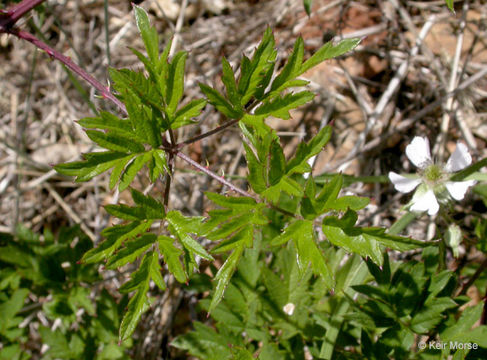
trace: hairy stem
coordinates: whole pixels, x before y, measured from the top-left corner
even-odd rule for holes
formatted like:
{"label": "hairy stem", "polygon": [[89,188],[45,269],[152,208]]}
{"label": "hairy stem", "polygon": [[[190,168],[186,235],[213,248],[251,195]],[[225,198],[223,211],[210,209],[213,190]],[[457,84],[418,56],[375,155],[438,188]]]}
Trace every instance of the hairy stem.
{"label": "hairy stem", "polygon": [[219,182],[227,186],[232,190],[244,196],[252,198],[254,197],[251,194],[237,187],[228,181],[224,178],[218,175],[212,171],[194,161],[185,154],[179,151],[175,154],[179,157],[190,164],[197,169],[218,181]]}

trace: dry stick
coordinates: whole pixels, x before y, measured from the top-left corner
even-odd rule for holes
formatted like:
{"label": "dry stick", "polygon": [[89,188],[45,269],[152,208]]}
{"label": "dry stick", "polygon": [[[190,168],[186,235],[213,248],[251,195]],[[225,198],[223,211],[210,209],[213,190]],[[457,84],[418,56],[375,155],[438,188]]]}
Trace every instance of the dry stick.
{"label": "dry stick", "polygon": [[[457,114],[456,119],[461,133],[463,137],[469,148],[477,151],[477,145],[473,134],[471,130],[464,120],[464,111],[459,110]],[[462,69],[459,75],[458,74],[458,79],[462,79],[466,73],[467,69],[472,61],[474,55],[474,51],[478,42],[479,42],[480,38],[479,34],[477,32],[473,32],[474,37],[471,43],[463,63]],[[469,27],[467,22],[466,26],[466,30],[472,31]]]}
{"label": "dry stick", "polygon": [[[410,33],[417,37],[418,34],[415,25],[408,12],[397,0],[388,0],[400,14],[404,22]],[[431,66],[436,73],[440,81],[446,88],[447,82],[443,73],[432,51],[426,46],[421,45],[421,49],[422,53],[426,56],[431,65]],[[449,18],[450,14],[445,15],[438,14],[437,21],[441,21],[445,17]]]}
{"label": "dry stick", "polygon": [[179,15],[176,23],[174,35],[172,45],[171,43],[171,48],[169,52],[169,56],[172,56],[176,50],[176,49],[181,38],[180,34],[184,20],[185,11],[188,4],[188,0],[183,0],[180,9]]}
{"label": "dry stick", "polygon": [[[487,75],[487,65],[479,71],[464,81],[456,88],[451,92],[447,93],[442,97],[429,104],[414,115],[410,118],[408,118],[403,121],[395,127],[394,132],[400,132],[405,130],[411,126],[417,121],[427,114],[443,104],[445,100],[453,96],[467,88],[474,83],[482,78]],[[382,141],[386,137],[390,136],[393,133],[390,130],[388,133],[379,137],[375,138],[369,142],[363,147],[363,151],[369,151],[378,146]]]}
{"label": "dry stick", "polygon": [[68,215],[75,223],[79,224],[81,228],[94,243],[96,240],[96,235],[85,225],[81,219],[52,187],[49,183],[45,183],[44,185],[55,201],[59,203],[59,204]]}
{"label": "dry stick", "polygon": [[[355,146],[347,157],[338,164],[333,167],[335,168],[340,167],[345,164],[350,162],[364,146],[366,137],[375,124],[393,95],[397,90],[407,73],[408,67],[411,59],[418,54],[421,44],[435,22],[435,16],[433,15],[424,24],[416,41],[416,45],[411,50],[410,57],[404,60],[389,83],[386,89],[380,98],[376,106],[367,121],[365,129],[360,135]],[[341,170],[345,170],[342,167]]]}
{"label": "dry stick", "polygon": [[[459,64],[463,43],[466,20],[466,16],[469,6],[469,2],[467,1],[463,4],[462,14],[462,18],[460,22],[459,34],[458,34],[455,52],[452,64],[451,72],[447,91],[450,92],[454,90],[458,81],[458,72]],[[451,116],[457,103],[453,97],[449,97],[446,102],[439,134],[433,152],[436,153],[439,161],[443,161],[445,152],[445,148]]]}

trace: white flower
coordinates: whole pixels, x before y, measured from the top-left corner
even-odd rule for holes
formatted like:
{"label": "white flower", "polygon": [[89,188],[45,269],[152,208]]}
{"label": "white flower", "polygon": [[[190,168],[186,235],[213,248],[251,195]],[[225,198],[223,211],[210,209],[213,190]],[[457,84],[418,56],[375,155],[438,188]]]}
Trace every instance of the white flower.
{"label": "white flower", "polygon": [[397,191],[404,193],[410,192],[418,187],[411,201],[410,211],[427,211],[429,215],[433,215],[437,213],[439,209],[438,199],[441,201],[446,200],[445,191],[455,200],[462,200],[469,187],[475,184],[475,180],[455,182],[449,180],[449,174],[463,169],[471,164],[472,159],[465,145],[458,142],[456,148],[444,167],[433,163],[427,138],[415,137],[411,143],[406,147],[406,154],[409,159],[419,170],[419,175],[410,175],[404,176],[393,172],[389,172],[389,178]]}
{"label": "white flower", "polygon": [[292,303],[287,303],[283,308],[283,312],[290,316],[294,313],[295,307],[296,306]]}

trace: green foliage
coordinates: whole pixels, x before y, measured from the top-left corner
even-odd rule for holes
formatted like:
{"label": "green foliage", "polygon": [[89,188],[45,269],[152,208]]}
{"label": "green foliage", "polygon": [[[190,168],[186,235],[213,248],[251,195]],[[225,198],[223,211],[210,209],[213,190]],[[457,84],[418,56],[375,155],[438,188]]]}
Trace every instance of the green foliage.
{"label": "green foliage", "polygon": [[[130,341],[118,345],[118,330],[122,309],[111,295],[105,290],[96,293],[95,297],[89,296],[92,290],[85,285],[101,280],[94,265],[79,265],[78,261],[83,254],[92,247],[92,241],[77,227],[60,229],[56,237],[47,229],[41,236],[20,225],[15,235],[0,233],[0,345],[0,359],[19,359],[40,358],[41,344],[48,345],[48,351],[42,354],[42,359],[128,359],[126,351],[131,345]],[[57,327],[52,329],[37,322],[37,313],[52,325],[55,320],[60,321]],[[30,327],[39,329],[37,334],[28,332]]]}
{"label": "green foliage", "polygon": [[310,16],[311,12],[312,0],[303,0],[303,5],[308,16]]}
{"label": "green foliage", "polygon": [[[454,296],[454,274],[446,270],[439,272],[437,260],[433,260],[438,253],[436,248],[429,248],[423,252],[423,262],[409,262],[400,264],[393,272],[386,256],[382,270],[369,261],[367,264],[378,285],[362,285],[354,286],[355,290],[365,295],[365,299],[357,303],[350,300],[351,306],[362,314],[350,320],[365,329],[362,333],[362,352],[369,358],[394,357],[404,357],[413,347],[415,339],[418,335],[428,335],[439,333],[439,342],[447,344],[451,342],[464,343],[475,343],[480,347],[487,347],[486,337],[478,338],[487,332],[487,326],[482,326],[472,329],[473,324],[480,314],[473,315],[479,307],[468,308],[457,321],[456,314],[463,300]],[[446,346],[442,349],[418,346],[416,350],[420,353],[420,358],[440,359],[450,354],[458,356],[463,350],[457,350],[450,346]],[[385,327],[386,331],[379,333],[376,329]],[[459,358],[464,358],[468,351]],[[375,339],[373,344],[370,339]]]}
{"label": "green foliage", "polygon": [[384,229],[378,228],[362,228],[354,226],[357,220],[357,216],[354,211],[348,210],[341,219],[332,216],[328,217],[323,220],[322,228],[323,232],[329,241],[334,244],[356,253],[364,257],[370,257],[377,265],[382,265],[382,257],[381,244],[393,249],[403,251],[426,246],[428,245],[423,242],[408,238],[387,234]]}
{"label": "green foliage", "polygon": [[[206,325],[196,323],[193,331],[176,339],[172,344],[201,359],[236,359],[230,349],[236,347],[259,359],[277,359],[302,358],[304,346],[310,355],[316,358],[357,358],[378,359],[395,358],[442,359],[451,354],[463,359],[470,352],[473,358],[481,358],[483,349],[487,346],[486,326],[475,327],[474,323],[480,319],[482,304],[467,308],[457,320],[456,315],[463,299],[454,297],[456,276],[450,271],[438,271],[437,250],[433,248],[424,249],[423,262],[391,263],[386,253],[380,268],[371,261],[364,262],[353,256],[343,263],[343,251],[329,248],[325,256],[332,270],[337,276],[336,292],[332,296],[322,278],[313,278],[309,271],[303,276],[299,267],[293,260],[296,256],[296,250],[292,247],[282,248],[273,253],[272,261],[264,265],[259,250],[263,242],[257,241],[256,248],[245,250],[240,265],[228,286],[225,297],[212,313],[216,330]],[[446,345],[441,349],[417,344],[438,333],[439,339],[431,343],[443,344],[478,344],[479,350],[457,350]],[[290,315],[284,311],[287,304],[294,304],[294,311]],[[208,310],[209,300],[202,300],[202,310]],[[212,352],[219,349],[220,357]],[[248,268],[254,269],[251,276]]]}
{"label": "green foliage", "polygon": [[[324,174],[315,178],[310,164],[331,139],[332,129],[327,125],[298,145],[294,154],[286,159],[279,135],[264,122],[269,117],[289,120],[295,109],[312,101],[315,95],[305,88],[308,82],[298,77],[323,61],[342,55],[359,45],[357,38],[327,43],[305,61],[304,40],[298,38],[286,62],[278,67],[276,44],[272,31],[268,28],[251,57],[243,56],[238,70],[222,57],[222,90],[200,83],[204,99],[184,99],[184,77],[187,52],[181,51],[170,57],[171,40],[160,53],[158,35],[144,10],[134,5],[136,20],[147,54],[131,49],[144,66],[144,71],[109,69],[114,89],[126,108],[126,119],[103,111],[99,116],[80,120],[89,138],[104,150],[85,154],[83,160],[55,166],[58,172],[86,181],[111,169],[109,188],[130,189],[132,203],[105,205],[106,212],[119,221],[101,231],[104,239],[97,247],[86,252],[82,259],[83,267],[105,260],[105,269],[123,268],[130,271],[130,278],[118,290],[126,296],[127,307],[121,320],[117,319],[120,341],[129,340],[151,303],[150,292],[165,291],[164,273],[169,273],[182,283],[201,280],[200,287],[212,294],[200,302],[201,309],[211,315],[216,327],[196,322],[194,331],[176,339],[173,345],[203,359],[300,359],[311,356],[318,358],[407,358],[412,354],[420,357],[430,353],[411,350],[419,336],[438,336],[446,341],[477,341],[483,345],[484,326],[471,331],[472,321],[480,316],[479,309],[465,311],[458,326],[451,325],[463,300],[453,296],[455,279],[452,273],[441,269],[426,256],[435,257],[436,242],[427,243],[398,235],[415,217],[404,217],[389,229],[357,226],[358,212],[369,204],[369,198],[341,194],[345,186],[365,179],[339,174]],[[228,121],[223,127],[199,137],[207,136],[238,122],[242,135],[248,171],[246,180],[252,193],[237,188],[216,175],[211,175],[243,197],[206,192],[211,208],[205,216],[189,216],[169,208],[169,193],[174,162],[183,147],[195,139],[177,143],[174,129],[196,124],[195,119],[208,102]],[[49,314],[63,314],[66,323],[73,320],[73,310],[80,305],[91,316],[98,310],[85,300],[86,290],[82,288],[60,294],[44,310]],[[62,337],[43,327],[41,335],[50,344],[52,357],[77,358],[83,354],[84,335],[64,333]],[[0,305],[0,312],[5,318],[4,333],[18,325],[17,313],[27,294],[19,289]],[[421,249],[425,255],[425,263],[390,263],[387,249],[403,252]],[[135,178],[144,176],[144,166],[151,184],[164,177],[166,189],[161,195],[155,185],[151,194],[144,194],[132,188]],[[13,247],[0,253],[0,259],[26,268],[30,262]],[[207,275],[199,274],[200,261],[222,262],[218,270],[210,263],[213,284]],[[62,288],[62,272],[51,269],[45,277],[53,276]],[[476,165],[461,172],[460,176],[469,176],[480,168]],[[382,177],[367,177],[366,181],[385,182]],[[486,227],[481,220],[476,226],[480,235]],[[17,281],[14,275],[6,274],[6,283]],[[309,15],[312,1],[303,1]],[[212,242],[211,249],[205,249],[203,240]],[[479,247],[483,246],[486,238],[479,235]]]}
{"label": "green foliage", "polygon": [[454,0],[445,0],[445,2],[447,6],[450,10],[450,11],[454,12],[454,9],[453,4]]}

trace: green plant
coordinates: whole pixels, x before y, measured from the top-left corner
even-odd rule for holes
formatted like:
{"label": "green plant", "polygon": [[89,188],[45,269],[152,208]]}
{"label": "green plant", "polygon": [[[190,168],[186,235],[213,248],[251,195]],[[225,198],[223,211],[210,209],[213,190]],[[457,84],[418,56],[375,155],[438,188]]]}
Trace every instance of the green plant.
{"label": "green plant", "polygon": [[[135,292],[129,303],[127,312],[121,324],[120,339],[126,339],[132,334],[141,315],[148,307],[147,293],[151,279],[163,291],[165,286],[161,273],[161,257],[178,281],[185,282],[198,268],[196,256],[212,262],[215,254],[226,254],[226,261],[215,276],[216,286],[208,311],[212,312],[220,301],[245,249],[253,247],[254,238],[270,220],[279,213],[286,218],[271,244],[278,246],[292,240],[303,272],[311,262],[313,272],[321,277],[329,290],[334,286],[334,277],[317,243],[315,226],[322,222],[323,231],[331,243],[382,263],[381,247],[386,246],[399,250],[411,249],[425,244],[411,239],[387,234],[381,229],[355,227],[356,212],[369,204],[367,199],[350,196],[338,197],[343,182],[339,174],[318,191],[312,175],[306,181],[302,175],[312,170],[307,160],[320,152],[330,138],[331,128],[325,127],[307,142],[300,145],[292,159],[285,160],[279,137],[263,120],[272,115],[285,120],[290,118],[289,111],[312,100],[314,95],[308,90],[296,91],[308,83],[296,77],[321,62],[349,51],[358,44],[358,40],[346,40],[336,45],[327,43],[305,62],[302,38],[296,41],[293,51],[282,70],[276,76],[276,56],[275,43],[271,30],[267,30],[251,58],[242,57],[240,78],[236,79],[232,68],[226,59],[222,59],[224,94],[204,84],[199,85],[206,98],[194,100],[183,106],[180,102],[183,96],[185,52],[180,52],[168,59],[171,43],[159,54],[157,32],[150,25],[146,12],[135,6],[136,21],[147,50],[148,57],[132,49],[144,65],[147,74],[126,69],[110,71],[117,97],[125,104],[128,115],[126,120],[103,111],[99,117],[82,119],[78,123],[86,129],[87,136],[107,151],[84,154],[85,160],[55,166],[61,174],[76,176],[76,181],[86,181],[111,168],[110,185],[122,191],[128,188],[136,175],[146,164],[152,183],[164,175],[166,187],[163,202],[130,188],[134,206],[108,204],[105,211],[125,222],[103,230],[106,241],[83,256],[83,262],[90,263],[107,260],[106,268],[115,269],[141,258],[140,266],[132,275],[132,279],[121,287],[120,291],[127,293]],[[173,131],[179,127],[192,125],[207,101],[228,120],[218,130],[237,123],[244,137],[245,155],[249,169],[248,182],[255,195],[242,190],[190,160],[181,150],[186,145],[217,132],[209,133],[178,143]],[[175,210],[167,211],[174,156],[178,156],[209,174],[241,196],[235,197],[206,192],[206,197],[220,208],[209,212],[209,217],[188,217]],[[209,254],[193,236],[204,237],[216,243]],[[158,235],[146,231],[156,222],[160,223]],[[346,212],[340,220],[336,215],[321,216],[331,211],[335,214]]]}
{"label": "green plant", "polygon": [[[125,301],[117,304],[112,296],[105,289],[98,292],[96,298],[91,296],[93,283],[102,281],[95,265],[82,265],[77,262],[84,253],[93,247],[93,242],[77,227],[60,229],[56,238],[49,230],[45,230],[42,236],[34,233],[20,225],[15,235],[0,233],[0,345],[0,359],[26,359],[39,356],[42,350],[42,359],[126,359],[125,350],[131,346],[131,339],[118,345],[118,325]],[[32,347],[32,343],[41,344],[29,331],[30,326],[36,327],[43,343],[49,347],[47,351],[39,346]]]}
{"label": "green plant", "polygon": [[[191,283],[196,277],[203,284],[209,284],[207,275],[199,274],[200,260],[208,261],[215,284],[203,288],[212,295],[200,302],[201,308],[213,317],[216,329],[197,321],[195,331],[178,338],[173,345],[203,359],[240,358],[281,359],[302,359],[309,355],[321,358],[440,358],[451,354],[458,358],[481,356],[483,349],[419,348],[428,341],[457,342],[485,347],[485,326],[471,328],[481,315],[481,306],[468,308],[460,316],[460,306],[468,300],[456,291],[460,285],[452,272],[444,270],[448,245],[455,255],[461,236],[453,227],[438,240],[426,242],[398,235],[418,214],[409,212],[389,229],[359,226],[357,214],[369,204],[369,198],[341,194],[346,182],[362,181],[339,173],[312,177],[310,161],[330,141],[332,129],[327,125],[301,144],[293,155],[286,159],[278,134],[265,123],[269,117],[289,120],[291,111],[310,102],[314,95],[299,76],[323,61],[340,56],[354,49],[360,42],[355,39],[326,44],[305,61],[304,41],[299,37],[282,69],[278,68],[274,36],[268,28],[251,57],[242,56],[239,72],[223,57],[222,64],[223,93],[205,84],[199,84],[204,97],[187,102],[184,98],[185,52],[181,51],[170,57],[171,41],[160,52],[158,36],[142,8],[134,6],[136,21],[148,55],[131,49],[144,66],[144,71],[109,69],[115,95],[69,60],[31,36],[13,27],[20,15],[14,11],[0,18],[4,31],[30,41],[86,79],[108,99],[116,104],[123,115],[106,112],[79,121],[89,138],[104,151],[84,154],[84,160],[55,165],[58,172],[85,182],[111,169],[109,187],[131,192],[132,204],[106,205],[105,210],[120,221],[102,231],[104,239],[97,247],[83,254],[82,267],[105,261],[105,268],[111,270],[127,267],[132,277],[118,289],[129,299],[119,329],[119,341],[129,341],[143,313],[150,308],[152,292],[166,290],[163,273],[168,273],[181,283]],[[244,189],[196,162],[182,151],[186,146],[223,131],[230,126],[239,126],[248,172]],[[229,189],[226,193],[205,192],[211,209],[206,215],[190,216],[170,207],[169,196],[177,157]],[[225,121],[214,130],[180,141],[176,138],[176,128],[198,125],[196,118],[209,103]],[[83,352],[82,340],[89,335],[64,334],[60,339],[44,328],[41,333],[47,343],[52,342],[52,356],[77,357]],[[8,339],[12,344],[18,334],[15,303],[26,296],[25,290],[12,293],[4,302],[8,308]],[[486,180],[477,171],[487,163],[484,159],[449,177],[452,182]],[[162,180],[164,191],[143,193],[131,186],[136,176],[146,176],[152,184]],[[424,261],[391,261],[386,252],[392,250],[417,258],[422,254]],[[478,248],[485,248],[485,221],[479,217],[475,230],[479,235]],[[466,267],[472,282],[483,280],[480,274],[487,264],[474,269]],[[442,179],[439,166],[425,178],[429,181]],[[72,313],[57,312],[53,317],[73,322]],[[89,314],[94,314],[89,305],[79,302]],[[212,242],[209,249],[201,244],[203,238]],[[217,269],[214,264],[216,257],[224,263]],[[446,223],[451,222],[446,212],[441,212]],[[416,209],[425,210],[424,199]],[[69,303],[64,293],[59,302]],[[75,353],[62,353],[69,346]],[[395,173],[398,182],[406,178]],[[31,6],[42,2],[24,1]],[[159,290],[151,290],[152,282]],[[430,214],[438,212],[436,205]]]}

